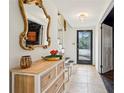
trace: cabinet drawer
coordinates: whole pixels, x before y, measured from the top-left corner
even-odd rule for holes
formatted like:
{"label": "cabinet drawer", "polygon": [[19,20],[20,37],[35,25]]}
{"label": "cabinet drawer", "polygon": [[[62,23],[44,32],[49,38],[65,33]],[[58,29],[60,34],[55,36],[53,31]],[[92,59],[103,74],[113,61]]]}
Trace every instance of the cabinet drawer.
{"label": "cabinet drawer", "polygon": [[48,86],[56,77],[56,68],[53,69],[41,78],[41,91],[44,91]]}
{"label": "cabinet drawer", "polygon": [[60,89],[57,93],[63,93],[64,91],[64,84],[63,84]]}
{"label": "cabinet drawer", "polygon": [[63,72],[64,66],[64,62],[63,62],[59,64],[58,63],[57,70],[57,75],[61,73],[62,70]]}
{"label": "cabinet drawer", "polygon": [[57,92],[59,88],[62,84],[64,81],[64,74],[62,74],[56,81],[45,93],[56,93]]}
{"label": "cabinet drawer", "polygon": [[14,79],[14,92],[12,93],[35,93],[34,88],[34,77],[33,76],[23,75],[15,74]]}

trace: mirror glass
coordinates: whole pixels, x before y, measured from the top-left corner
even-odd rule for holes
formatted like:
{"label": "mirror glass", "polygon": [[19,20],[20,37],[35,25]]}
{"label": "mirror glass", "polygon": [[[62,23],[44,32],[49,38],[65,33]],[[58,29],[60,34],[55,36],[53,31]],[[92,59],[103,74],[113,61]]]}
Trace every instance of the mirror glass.
{"label": "mirror glass", "polygon": [[44,45],[48,45],[47,38],[47,27],[48,21],[42,9],[43,8],[41,8],[38,6],[34,4],[24,4],[24,7],[28,22],[28,27],[27,38],[25,42],[25,44],[27,47],[30,46],[35,46]]}

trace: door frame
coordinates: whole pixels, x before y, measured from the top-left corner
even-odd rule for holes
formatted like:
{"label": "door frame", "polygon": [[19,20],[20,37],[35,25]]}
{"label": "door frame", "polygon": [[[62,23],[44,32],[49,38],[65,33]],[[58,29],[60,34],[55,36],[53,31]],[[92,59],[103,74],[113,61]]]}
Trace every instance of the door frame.
{"label": "door frame", "polygon": [[[76,41],[77,45],[77,49],[76,47],[77,55],[77,64],[85,64],[92,65],[93,63],[93,30],[77,30],[77,43]],[[90,48],[91,52],[91,56],[90,54],[91,58],[91,63],[79,63],[78,60],[79,62],[78,57],[78,52],[79,54],[78,47],[78,35],[79,37],[78,33],[81,32],[91,32],[91,50]]]}

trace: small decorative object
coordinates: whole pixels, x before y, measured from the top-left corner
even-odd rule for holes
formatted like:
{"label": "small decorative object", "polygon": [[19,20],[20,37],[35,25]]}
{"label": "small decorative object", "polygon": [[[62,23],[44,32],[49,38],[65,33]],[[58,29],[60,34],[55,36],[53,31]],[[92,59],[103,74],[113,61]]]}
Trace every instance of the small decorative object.
{"label": "small decorative object", "polygon": [[58,52],[59,51],[54,49],[50,51],[51,56],[52,55],[56,55]]}
{"label": "small decorative object", "polygon": [[50,61],[59,61],[60,59],[61,58],[57,57],[46,56],[41,58],[45,59],[43,60]]}
{"label": "small decorative object", "polygon": [[45,59],[43,60],[52,61],[57,61],[61,59],[62,59],[62,55],[57,55],[58,52],[59,51],[54,49],[50,51],[50,54],[52,54],[41,58]]}
{"label": "small decorative object", "polygon": [[31,66],[32,62],[31,56],[29,55],[25,56],[22,56],[20,60],[20,66],[22,69],[29,68]]}

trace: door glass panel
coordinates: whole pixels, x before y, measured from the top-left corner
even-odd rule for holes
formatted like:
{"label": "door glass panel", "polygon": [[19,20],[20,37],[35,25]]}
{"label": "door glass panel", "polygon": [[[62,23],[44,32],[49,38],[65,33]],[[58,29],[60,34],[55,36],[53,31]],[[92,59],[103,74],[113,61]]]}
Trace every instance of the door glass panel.
{"label": "door glass panel", "polygon": [[89,31],[81,31],[83,32],[78,32],[78,61],[82,62],[81,61],[83,62],[81,63],[91,63],[91,43],[92,45],[91,40],[91,32]]}

